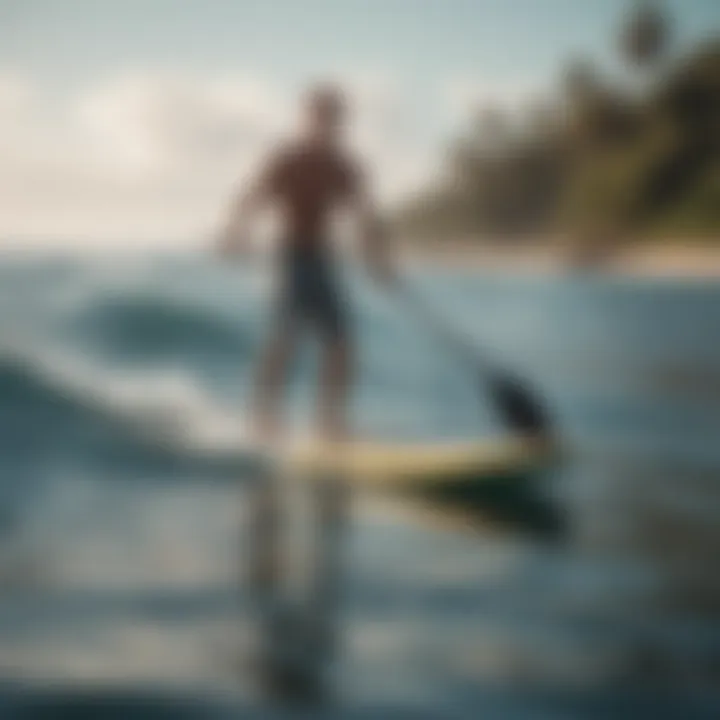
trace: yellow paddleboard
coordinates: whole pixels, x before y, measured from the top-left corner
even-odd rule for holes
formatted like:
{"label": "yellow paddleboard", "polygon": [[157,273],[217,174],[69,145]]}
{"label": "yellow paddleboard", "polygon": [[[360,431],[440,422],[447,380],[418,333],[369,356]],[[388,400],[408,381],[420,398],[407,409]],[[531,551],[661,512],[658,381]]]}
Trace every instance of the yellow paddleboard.
{"label": "yellow paddleboard", "polygon": [[547,463],[551,454],[547,445],[532,439],[512,438],[440,443],[398,443],[363,441],[336,443],[316,441],[300,443],[290,447],[284,454],[284,463],[290,472],[305,475],[337,473],[351,479],[354,484],[411,490],[413,486],[457,481],[460,476],[474,482],[505,476],[514,476],[535,470]]}
{"label": "yellow paddleboard", "polygon": [[544,494],[542,479],[547,469],[553,467],[560,458],[559,449],[536,438],[507,438],[447,442],[405,443],[359,440],[349,442],[295,441],[273,455],[283,475],[312,480],[337,477],[355,489],[395,495],[410,501],[408,507],[426,508],[436,514],[461,519],[463,523],[490,520],[521,527],[526,530],[556,537],[564,531],[564,515]]}

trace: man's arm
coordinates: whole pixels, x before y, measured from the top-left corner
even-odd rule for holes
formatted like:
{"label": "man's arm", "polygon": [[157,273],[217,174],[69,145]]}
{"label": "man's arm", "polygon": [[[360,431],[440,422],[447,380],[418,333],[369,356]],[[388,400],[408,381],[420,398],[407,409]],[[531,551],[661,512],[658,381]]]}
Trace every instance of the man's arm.
{"label": "man's arm", "polygon": [[395,277],[394,263],[392,259],[388,234],[386,226],[381,217],[379,211],[370,191],[367,181],[358,177],[352,185],[350,196],[350,204],[357,221],[361,236],[362,252],[372,274],[383,284],[391,284]]}
{"label": "man's arm", "polygon": [[275,157],[266,163],[261,173],[234,197],[230,206],[225,223],[221,229],[217,241],[218,251],[225,256],[231,257],[248,249],[249,230],[259,212],[264,209],[276,190],[280,164],[279,157]]}

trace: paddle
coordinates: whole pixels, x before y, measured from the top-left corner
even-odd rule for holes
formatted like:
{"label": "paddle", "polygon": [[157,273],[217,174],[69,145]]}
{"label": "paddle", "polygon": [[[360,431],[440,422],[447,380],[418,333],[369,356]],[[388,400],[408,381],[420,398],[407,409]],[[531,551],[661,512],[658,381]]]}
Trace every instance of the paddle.
{"label": "paddle", "polygon": [[397,280],[391,286],[403,300],[406,306],[430,328],[438,338],[451,347],[469,363],[481,377],[481,384],[488,389],[495,405],[503,421],[514,430],[524,435],[545,438],[550,436],[550,421],[544,405],[534,392],[527,387],[526,383],[514,376],[498,368],[468,340],[453,329],[430,308],[423,298],[405,283]]}

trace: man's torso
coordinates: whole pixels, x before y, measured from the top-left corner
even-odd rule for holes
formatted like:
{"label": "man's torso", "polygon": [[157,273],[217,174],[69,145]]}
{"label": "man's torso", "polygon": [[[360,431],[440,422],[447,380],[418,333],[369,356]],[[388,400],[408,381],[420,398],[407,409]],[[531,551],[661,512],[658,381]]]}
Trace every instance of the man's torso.
{"label": "man's torso", "polygon": [[302,143],[283,148],[273,160],[270,170],[271,191],[280,211],[282,227],[282,241],[289,249],[325,250],[330,221],[337,210],[350,199],[356,190],[358,175],[355,165],[338,149]]}

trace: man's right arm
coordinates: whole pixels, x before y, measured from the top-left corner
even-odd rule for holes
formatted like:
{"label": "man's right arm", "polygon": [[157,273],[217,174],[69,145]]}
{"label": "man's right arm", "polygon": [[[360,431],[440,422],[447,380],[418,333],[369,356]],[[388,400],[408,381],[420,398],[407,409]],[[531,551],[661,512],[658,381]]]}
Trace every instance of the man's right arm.
{"label": "man's right arm", "polygon": [[249,233],[252,223],[261,210],[263,210],[276,192],[281,165],[281,160],[279,153],[268,161],[259,175],[248,185],[242,189],[233,199],[224,224],[217,239],[217,249],[223,256],[232,257],[247,250],[249,242]]}

